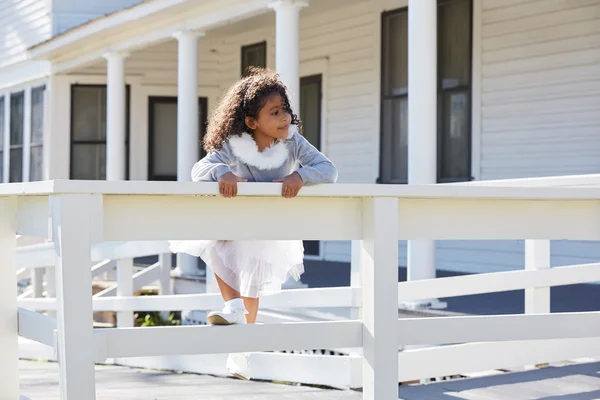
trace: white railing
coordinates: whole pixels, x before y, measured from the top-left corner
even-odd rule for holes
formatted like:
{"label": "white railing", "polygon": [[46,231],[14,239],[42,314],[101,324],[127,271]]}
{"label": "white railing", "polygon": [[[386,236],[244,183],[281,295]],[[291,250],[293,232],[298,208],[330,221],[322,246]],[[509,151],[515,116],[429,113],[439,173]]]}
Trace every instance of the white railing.
{"label": "white railing", "polygon": [[[94,399],[94,361],[126,357],[145,357],[150,364],[157,360],[147,358],[249,351],[325,348],[363,348],[362,357],[356,356],[323,359],[326,366],[339,365],[343,383],[362,386],[364,399],[397,399],[398,380],[427,371],[442,375],[453,369],[463,371],[495,363],[481,356],[526,344],[535,350],[517,361],[529,364],[549,357],[541,344],[550,340],[563,346],[561,356],[570,357],[587,347],[587,355],[599,353],[600,313],[566,313],[530,315],[397,319],[397,300],[411,300],[595,281],[600,280],[600,271],[595,265],[546,269],[397,283],[398,240],[427,239],[523,239],[548,240],[555,239],[600,240],[600,188],[486,187],[451,185],[415,186],[335,185],[305,188],[298,199],[284,200],[279,197],[280,184],[242,184],[237,199],[221,199],[214,184],[127,182],[79,182],[57,181],[17,185],[0,185],[0,253],[7,254],[8,265],[14,264],[14,233],[47,236],[47,221],[38,218],[50,215],[56,255],[57,300],[45,306],[60,310],[56,323],[56,345],[60,362],[61,399]],[[349,288],[288,290],[260,301],[265,308],[315,307],[352,307],[361,317],[346,321],[290,323],[225,327],[188,326],[180,327],[92,329],[89,322],[93,310],[129,311],[134,310],[215,309],[222,305],[217,294],[139,297],[91,298],[91,270],[77,266],[91,264],[91,243],[132,240],[169,240],[201,238],[351,240],[360,241],[355,259],[360,261],[361,283]],[[23,310],[19,312],[19,326],[0,332],[0,350],[5,356],[0,387],[10,400],[18,398],[16,332],[44,343],[54,336],[54,319]],[[0,321],[12,321],[17,307],[17,298],[7,295],[15,286],[15,270],[0,270]],[[292,362],[286,355],[259,353],[259,375]],[[455,345],[397,353],[400,345],[449,344]],[[467,354],[475,355],[475,361],[464,359]],[[307,367],[299,355],[294,360]],[[422,366],[427,359],[435,365]],[[281,221],[302,221],[290,225]]]}

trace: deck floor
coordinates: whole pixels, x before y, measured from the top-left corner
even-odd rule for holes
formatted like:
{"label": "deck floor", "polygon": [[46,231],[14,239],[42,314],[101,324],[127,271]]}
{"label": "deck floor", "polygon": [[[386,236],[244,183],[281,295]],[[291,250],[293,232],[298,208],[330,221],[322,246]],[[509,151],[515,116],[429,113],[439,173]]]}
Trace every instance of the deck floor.
{"label": "deck floor", "polygon": [[[220,400],[259,399],[263,400],[290,399],[309,399],[330,400],[361,399],[361,393],[349,391],[327,390],[304,386],[295,386],[263,382],[245,381],[232,378],[225,378],[206,375],[186,374],[112,366],[98,365],[96,369],[96,384],[97,400],[194,400],[203,399]],[[20,360],[20,373],[21,395],[32,400],[59,400],[58,375],[58,365],[54,362],[39,362]]]}
{"label": "deck floor", "polygon": [[[314,399],[341,400],[362,398],[361,393],[353,391],[327,390],[309,387],[240,380],[206,375],[185,374],[111,366],[96,366],[97,400],[189,400],[206,399],[225,400],[242,398],[271,400],[280,399]],[[600,362],[555,367],[550,367],[529,371],[415,386],[402,386],[399,391],[400,399],[407,400],[587,400],[600,399]],[[51,362],[40,362],[20,360],[20,374],[22,395],[32,400],[59,400],[57,363]]]}
{"label": "deck floor", "polygon": [[591,400],[600,399],[600,362],[578,364],[556,367],[547,367],[523,372],[507,373],[485,377],[443,382],[427,385],[400,387],[400,398],[404,400],[456,400],[460,399],[471,400]]}

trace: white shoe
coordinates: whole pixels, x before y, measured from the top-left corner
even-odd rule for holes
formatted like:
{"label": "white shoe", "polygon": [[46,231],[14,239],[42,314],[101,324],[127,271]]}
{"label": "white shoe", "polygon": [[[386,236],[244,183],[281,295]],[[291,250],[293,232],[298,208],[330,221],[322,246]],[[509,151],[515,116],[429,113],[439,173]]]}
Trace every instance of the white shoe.
{"label": "white shoe", "polygon": [[226,366],[230,374],[240,379],[246,380],[250,380],[250,365],[249,361],[250,353],[232,353],[228,355]]}
{"label": "white shoe", "polygon": [[223,325],[242,324],[246,324],[246,319],[245,314],[248,312],[244,309],[236,308],[232,308],[225,306],[222,311],[214,311],[208,314],[207,318],[207,322],[211,325]]}

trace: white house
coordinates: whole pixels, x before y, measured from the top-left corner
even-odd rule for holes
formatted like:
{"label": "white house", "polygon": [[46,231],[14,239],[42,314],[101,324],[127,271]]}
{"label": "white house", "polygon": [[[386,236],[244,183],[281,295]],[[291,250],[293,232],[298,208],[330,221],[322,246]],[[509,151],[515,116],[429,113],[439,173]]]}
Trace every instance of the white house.
{"label": "white house", "polygon": [[[2,182],[48,179],[102,179],[163,180],[188,179],[191,166],[201,155],[198,144],[208,114],[223,91],[253,64],[279,70],[304,121],[306,136],[338,165],[341,182],[426,183],[590,173],[600,173],[600,0],[85,0],[0,0],[0,138]],[[435,266],[440,269],[463,272],[490,272],[523,267],[523,242],[436,242]],[[559,242],[552,245],[553,265],[598,261],[600,253],[597,243]],[[350,242],[310,243],[306,247],[308,254],[329,261],[350,261]],[[412,279],[433,275],[431,243],[414,243]],[[401,244],[399,265],[406,265],[406,243]]]}

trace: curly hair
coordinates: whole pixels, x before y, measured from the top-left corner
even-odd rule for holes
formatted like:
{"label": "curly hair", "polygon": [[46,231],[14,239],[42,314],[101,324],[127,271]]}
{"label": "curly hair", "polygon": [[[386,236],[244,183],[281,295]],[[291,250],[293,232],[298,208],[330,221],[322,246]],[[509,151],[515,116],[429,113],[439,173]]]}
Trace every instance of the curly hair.
{"label": "curly hair", "polygon": [[233,135],[240,136],[249,130],[245,122],[246,117],[257,118],[260,111],[264,106],[272,94],[279,94],[282,98],[284,111],[291,115],[292,119],[291,123],[297,125],[301,133],[301,122],[296,114],[292,111],[285,85],[281,81],[279,75],[269,69],[250,67],[248,76],[241,79],[231,86],[224,95],[210,117],[203,141],[204,149],[208,152],[221,149],[224,143]]}

